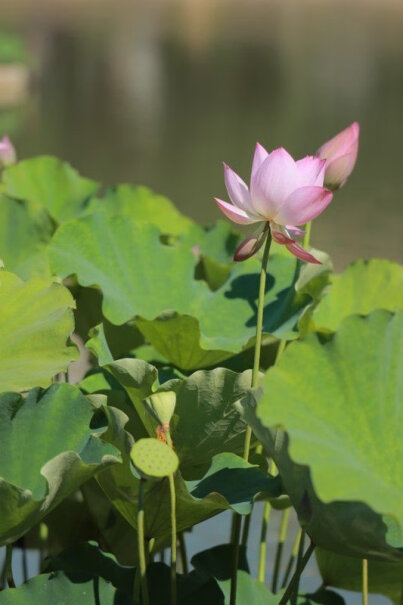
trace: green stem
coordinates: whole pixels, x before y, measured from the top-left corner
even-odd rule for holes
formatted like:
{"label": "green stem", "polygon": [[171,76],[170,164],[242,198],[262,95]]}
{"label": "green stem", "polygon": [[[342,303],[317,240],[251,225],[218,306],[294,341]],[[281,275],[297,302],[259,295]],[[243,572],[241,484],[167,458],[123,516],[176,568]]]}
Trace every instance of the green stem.
{"label": "green stem", "polygon": [[259,553],[258,576],[259,581],[265,583],[266,556],[267,550],[267,541],[266,543],[268,525],[271,509],[270,503],[267,500],[264,504],[263,516],[261,529],[260,540]]}
{"label": "green stem", "polygon": [[6,567],[7,579],[8,587],[10,588],[14,588],[16,587],[13,575],[12,566],[12,555],[13,549],[12,544],[7,544],[6,547]]}
{"label": "green stem", "polygon": [[311,230],[312,222],[308,222],[305,226],[305,234],[303,240],[303,247],[306,248],[309,246],[310,240]]}
{"label": "green stem", "polygon": [[363,559],[362,564],[362,604],[364,605],[368,605],[368,561],[367,559]]}
{"label": "green stem", "polygon": [[301,538],[301,534],[302,530],[300,529],[295,540],[289,560],[287,566],[282,583],[281,588],[285,588],[287,586],[292,569],[294,563],[296,558],[299,551],[299,547]]}
{"label": "green stem", "polygon": [[48,535],[49,531],[47,525],[41,521],[39,528],[39,570],[41,571],[43,567],[43,563],[45,558],[47,554],[47,547]]}
{"label": "green stem", "polygon": [[144,540],[144,489],[145,479],[141,478],[139,483],[138,496],[137,524],[138,530],[138,553],[142,592],[142,600],[144,605],[149,605],[149,599],[146,569],[146,560]]}
{"label": "green stem", "polygon": [[171,564],[170,568],[171,586],[171,605],[176,605],[177,596],[176,583],[176,571],[177,549],[177,541],[176,518],[176,495],[175,490],[174,473],[169,476],[170,497],[171,509]]}
{"label": "green stem", "polygon": [[251,519],[251,512],[250,514],[245,516],[243,528],[242,532],[241,545],[247,547],[248,538]]}
{"label": "green stem", "polygon": [[[262,329],[263,322],[264,300],[266,281],[266,273],[272,238],[271,233],[269,228],[267,232],[266,240],[261,264],[259,292],[257,315],[256,335],[254,357],[254,361],[251,384],[252,388],[256,387],[258,384],[261,349]],[[251,427],[247,426],[245,435],[244,448],[243,458],[248,461],[252,431]]]}
{"label": "green stem", "polygon": [[236,514],[234,517],[233,530],[233,534],[232,538],[233,542],[232,574],[231,578],[230,595],[230,605],[236,605],[237,580],[237,576],[239,559],[239,545],[241,529],[241,520],[242,518],[240,514]]}
{"label": "green stem", "polygon": [[275,558],[274,568],[272,582],[272,592],[275,594],[277,591],[278,582],[284,544],[287,534],[289,521],[290,509],[289,507],[282,512],[282,516]]}
{"label": "green stem", "polygon": [[[301,530],[301,535],[298,548],[297,561],[297,569],[300,568],[304,550],[305,543],[305,539],[306,535],[304,530]],[[292,605],[297,605],[298,596],[300,579],[300,574],[296,580],[293,594],[291,600]]]}
{"label": "green stem", "polygon": [[183,574],[188,574],[189,571],[188,566],[187,556],[186,543],[185,539],[184,532],[180,532],[178,536],[179,546],[180,555],[181,559],[182,570]]}
{"label": "green stem", "polygon": [[300,565],[298,565],[296,570],[291,580],[278,605],[285,605],[289,600],[293,593],[294,593],[295,587],[307,564],[316,546],[311,542],[311,543],[301,560]]}
{"label": "green stem", "polygon": [[[257,314],[256,335],[253,367],[251,384],[252,388],[258,386],[261,347],[262,332],[265,290],[267,265],[269,256],[272,238],[270,228],[268,225],[261,266],[259,292]],[[234,518],[233,523],[233,551],[232,572],[229,605],[236,605],[237,576],[239,557],[239,543],[241,531],[241,516],[237,514]],[[249,457],[252,430],[249,425],[246,427],[245,436],[243,458],[247,461]]]}
{"label": "green stem", "polygon": [[24,583],[28,581],[28,568],[27,555],[26,540],[27,539],[23,538],[22,555],[22,565],[23,581]]}

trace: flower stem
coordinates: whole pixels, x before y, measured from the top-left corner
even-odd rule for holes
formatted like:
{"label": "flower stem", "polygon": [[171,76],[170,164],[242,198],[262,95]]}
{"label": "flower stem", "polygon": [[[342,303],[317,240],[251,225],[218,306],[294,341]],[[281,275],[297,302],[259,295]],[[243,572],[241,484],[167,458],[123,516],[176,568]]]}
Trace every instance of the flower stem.
{"label": "flower stem", "polygon": [[[304,530],[301,530],[301,535],[298,548],[297,561],[297,569],[300,568],[304,550],[305,540],[306,534]],[[291,599],[291,605],[297,605],[298,596],[300,579],[300,574],[296,580],[293,593]]]}
{"label": "flower stem", "polygon": [[294,562],[297,557],[297,555],[299,548],[301,537],[302,530],[300,528],[297,535],[295,540],[289,560],[287,566],[284,576],[281,588],[285,588],[287,586],[292,569]]}
{"label": "flower stem", "polygon": [[264,506],[263,517],[262,522],[260,538],[259,554],[258,575],[258,580],[264,583],[265,579],[266,559],[267,545],[266,541],[268,524],[271,510],[271,506],[269,501],[265,501]]}
{"label": "flower stem", "polygon": [[189,571],[188,567],[187,554],[185,537],[184,532],[180,532],[178,535],[179,547],[182,569],[183,574],[187,575]]}
{"label": "flower stem", "polygon": [[171,605],[176,605],[177,594],[176,587],[176,571],[177,549],[177,541],[176,518],[176,495],[175,490],[174,473],[169,476],[170,497],[171,509],[171,564],[170,568],[171,586]]}
{"label": "flower stem", "polygon": [[316,546],[311,542],[311,543],[306,552],[302,558],[300,563],[297,568],[289,584],[280,601],[279,600],[279,605],[285,605],[289,600],[295,590],[296,585],[299,581],[299,579],[303,572]]}
{"label": "flower stem", "polygon": [[241,542],[242,546],[248,547],[247,546],[251,517],[252,513],[249,513],[251,514],[245,516],[244,524],[243,526]]}
{"label": "flower stem", "polygon": [[14,588],[16,587],[13,575],[12,566],[12,555],[13,549],[12,544],[7,544],[6,547],[6,570],[8,587],[10,588]]}
{"label": "flower stem", "polygon": [[368,605],[368,560],[363,558],[362,563],[362,604],[364,605]]}
{"label": "flower stem", "polygon": [[149,605],[149,598],[146,571],[146,561],[144,539],[144,489],[145,479],[141,478],[139,483],[138,496],[137,524],[138,530],[138,551],[142,593],[142,599],[143,605]]}
{"label": "flower stem", "polygon": [[277,588],[281,564],[284,545],[287,534],[289,521],[290,509],[288,508],[282,512],[282,516],[275,558],[274,568],[272,582],[272,591],[274,594],[277,592]]}
{"label": "flower stem", "polygon": [[[252,380],[251,384],[252,388],[258,386],[259,371],[261,350],[262,328],[263,322],[264,300],[266,281],[266,274],[268,261],[272,238],[270,228],[269,228],[267,232],[265,245],[262,260],[260,274],[259,296],[258,301],[257,316],[256,335],[254,357],[254,363],[252,373]],[[244,448],[243,458],[248,461],[252,431],[250,426],[247,426],[245,435]]]}
{"label": "flower stem", "polygon": [[312,223],[311,221],[305,224],[305,233],[303,241],[303,247],[306,248],[309,246],[310,241],[311,229]]}
{"label": "flower stem", "polygon": [[[263,316],[267,266],[272,239],[271,234],[270,227],[268,227],[262,260],[260,274],[260,279],[258,303],[255,347],[251,386],[256,387],[258,383],[260,362]],[[233,530],[232,534],[233,550],[232,572],[229,605],[236,605],[237,576],[239,557],[239,545],[241,530],[241,515],[236,514],[233,520]],[[244,446],[243,458],[247,461],[249,457],[252,430],[249,424],[246,428]]]}

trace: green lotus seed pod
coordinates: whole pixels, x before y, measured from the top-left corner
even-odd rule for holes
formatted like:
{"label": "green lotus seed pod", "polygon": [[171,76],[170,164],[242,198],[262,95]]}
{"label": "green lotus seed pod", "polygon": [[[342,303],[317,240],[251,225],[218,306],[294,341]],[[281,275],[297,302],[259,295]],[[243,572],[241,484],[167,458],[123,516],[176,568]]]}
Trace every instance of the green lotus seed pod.
{"label": "green lotus seed pod", "polygon": [[169,424],[174,412],[176,404],[176,393],[173,391],[160,391],[162,392],[157,392],[146,398],[145,401],[148,409],[159,424],[169,426]]}
{"label": "green lotus seed pod", "polygon": [[130,455],[133,464],[136,469],[144,478],[153,479],[161,479],[174,473],[177,469],[179,465],[179,459],[175,452],[166,444],[154,438],[144,438],[136,441],[131,450]]}

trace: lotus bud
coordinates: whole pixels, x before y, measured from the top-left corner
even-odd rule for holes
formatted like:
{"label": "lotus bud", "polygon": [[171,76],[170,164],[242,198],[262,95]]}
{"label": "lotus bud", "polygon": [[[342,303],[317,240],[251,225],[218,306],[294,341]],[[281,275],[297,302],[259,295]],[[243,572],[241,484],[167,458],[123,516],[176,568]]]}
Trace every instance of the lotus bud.
{"label": "lotus bud", "polygon": [[169,429],[169,425],[175,409],[176,403],[176,393],[173,391],[160,391],[162,392],[157,392],[146,398],[145,402],[149,411],[158,423],[165,429]]}
{"label": "lotus bud", "polygon": [[15,149],[8,136],[4,136],[0,141],[0,168],[7,167],[11,165],[16,163],[17,159]]}
{"label": "lotus bud", "polygon": [[318,157],[326,160],[324,185],[334,190],[343,186],[353,170],[356,162],[359,144],[359,136],[360,128],[358,123],[355,122],[321,146],[317,153]]}

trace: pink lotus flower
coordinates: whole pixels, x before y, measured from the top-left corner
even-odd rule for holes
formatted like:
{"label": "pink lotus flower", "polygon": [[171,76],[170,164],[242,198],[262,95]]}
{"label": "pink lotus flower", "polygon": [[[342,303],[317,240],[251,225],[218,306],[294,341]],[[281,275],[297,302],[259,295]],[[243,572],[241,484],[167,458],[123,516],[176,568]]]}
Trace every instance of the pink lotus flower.
{"label": "pink lotus flower", "polygon": [[265,240],[264,233],[270,226],[273,239],[278,243],[286,246],[291,253],[303,261],[320,264],[318,260],[296,243],[295,239],[305,233],[297,226],[307,223],[319,215],[332,200],[333,194],[323,186],[326,160],[311,156],[295,161],[285,149],[280,148],[268,153],[261,145],[257,143],[253,161],[250,187],[228,166],[224,163],[224,177],[227,190],[232,203],[215,198],[217,205],[228,218],[237,224],[258,224],[257,231],[245,239],[236,250],[233,260],[240,261],[244,260],[257,252]]}
{"label": "pink lotus flower", "polygon": [[359,144],[359,136],[360,128],[358,123],[354,122],[348,127],[339,133],[321,146],[317,153],[318,157],[326,160],[325,175],[325,185],[331,189],[335,190],[343,186],[353,170],[356,162]]}
{"label": "pink lotus flower", "polygon": [[15,149],[8,136],[4,136],[0,141],[0,167],[6,167],[11,165],[15,163],[17,159]]}

